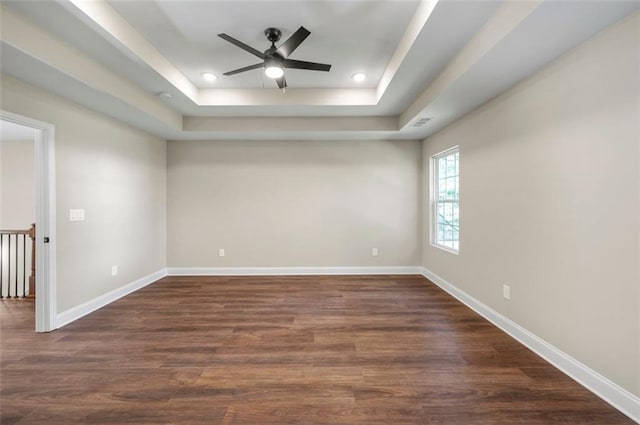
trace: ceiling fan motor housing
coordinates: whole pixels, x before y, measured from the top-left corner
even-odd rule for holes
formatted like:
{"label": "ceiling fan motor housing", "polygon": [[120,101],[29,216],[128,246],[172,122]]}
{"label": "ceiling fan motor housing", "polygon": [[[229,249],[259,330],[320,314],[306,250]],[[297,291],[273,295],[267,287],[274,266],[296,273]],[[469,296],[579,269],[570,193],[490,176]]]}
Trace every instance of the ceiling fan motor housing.
{"label": "ceiling fan motor housing", "polygon": [[280,29],[272,27],[268,27],[270,28],[265,29],[264,33],[267,38],[272,44],[279,41],[282,35],[282,33]]}

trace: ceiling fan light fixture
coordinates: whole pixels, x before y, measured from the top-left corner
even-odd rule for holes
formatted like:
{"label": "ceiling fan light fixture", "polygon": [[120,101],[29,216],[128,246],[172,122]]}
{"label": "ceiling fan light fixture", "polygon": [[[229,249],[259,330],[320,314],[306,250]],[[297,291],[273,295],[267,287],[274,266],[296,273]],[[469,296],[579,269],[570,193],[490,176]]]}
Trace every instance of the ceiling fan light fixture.
{"label": "ceiling fan light fixture", "polygon": [[274,81],[280,89],[287,88],[287,83],[284,74],[284,69],[293,69],[328,72],[331,68],[331,64],[327,64],[291,59],[289,57],[311,33],[308,30],[301,26],[283,43],[278,47],[274,44],[279,41],[282,34],[282,30],[272,27],[265,29],[265,35],[272,46],[263,52],[248,45],[224,33],[217,34],[224,40],[261,59],[262,62],[236,69],[223,73],[224,76],[229,76],[252,70],[263,68],[266,76]]}
{"label": "ceiling fan light fixture", "polygon": [[354,73],[351,77],[352,80],[356,82],[362,82],[367,79],[367,74],[363,72],[356,72],[358,73]]}
{"label": "ceiling fan light fixture", "polygon": [[276,66],[270,66],[265,68],[265,75],[270,78],[275,79],[281,78],[284,74],[284,70],[282,67]]}
{"label": "ceiling fan light fixture", "polygon": [[209,82],[213,82],[213,81],[217,80],[218,77],[214,74],[210,72],[205,72],[201,74],[201,75],[203,79]]}

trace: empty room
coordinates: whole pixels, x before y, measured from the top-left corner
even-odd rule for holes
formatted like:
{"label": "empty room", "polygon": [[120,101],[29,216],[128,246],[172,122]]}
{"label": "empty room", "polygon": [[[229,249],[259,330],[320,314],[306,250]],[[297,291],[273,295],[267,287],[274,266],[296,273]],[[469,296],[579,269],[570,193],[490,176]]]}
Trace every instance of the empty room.
{"label": "empty room", "polygon": [[590,0],[234,0],[1,0],[0,5],[0,424],[426,425],[521,424],[640,424],[640,1]]}

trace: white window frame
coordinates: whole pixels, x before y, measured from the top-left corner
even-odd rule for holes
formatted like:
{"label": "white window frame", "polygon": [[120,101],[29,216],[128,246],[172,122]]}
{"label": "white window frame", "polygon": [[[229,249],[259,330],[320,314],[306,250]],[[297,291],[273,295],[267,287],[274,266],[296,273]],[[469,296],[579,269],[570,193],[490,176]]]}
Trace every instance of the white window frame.
{"label": "white window frame", "polygon": [[[430,240],[431,246],[441,249],[450,253],[458,255],[460,251],[460,240],[458,240],[458,249],[452,248],[438,243],[438,224],[437,215],[439,202],[443,202],[438,199],[439,189],[439,174],[438,159],[458,152],[458,199],[454,200],[444,201],[450,203],[457,202],[458,206],[458,227],[460,220],[460,197],[459,193],[460,177],[460,150],[458,145],[437,153],[431,156],[430,167]],[[460,235],[460,228],[457,233]]]}

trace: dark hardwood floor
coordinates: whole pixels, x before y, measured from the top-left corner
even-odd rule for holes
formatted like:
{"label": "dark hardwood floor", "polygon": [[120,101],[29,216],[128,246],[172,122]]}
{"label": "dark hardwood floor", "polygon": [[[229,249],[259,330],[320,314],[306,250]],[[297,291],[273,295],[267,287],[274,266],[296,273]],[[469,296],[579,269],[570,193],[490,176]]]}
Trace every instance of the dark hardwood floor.
{"label": "dark hardwood floor", "polygon": [[57,331],[47,334],[34,334],[33,301],[7,301],[0,303],[1,372],[0,376],[1,424],[252,424],[395,424],[625,424],[633,422],[420,276],[327,276],[323,277],[171,277],[159,281]]}

